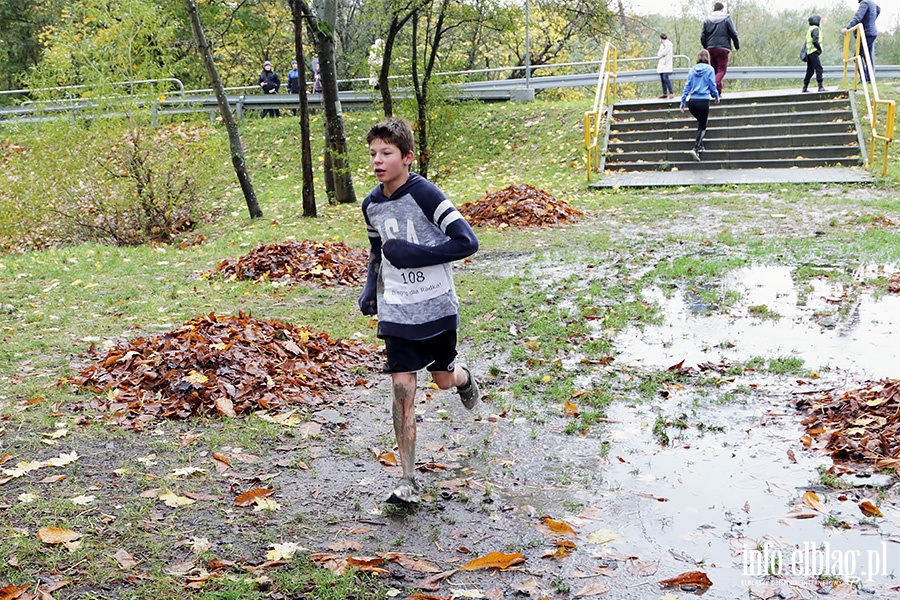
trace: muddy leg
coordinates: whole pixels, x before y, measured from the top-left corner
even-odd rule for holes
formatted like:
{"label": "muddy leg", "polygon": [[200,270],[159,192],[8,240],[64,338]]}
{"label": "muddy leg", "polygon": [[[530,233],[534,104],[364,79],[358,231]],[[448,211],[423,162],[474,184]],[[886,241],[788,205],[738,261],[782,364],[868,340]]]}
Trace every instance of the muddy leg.
{"label": "muddy leg", "polygon": [[417,380],[415,373],[394,373],[392,377],[393,400],[392,407],[393,424],[402,468],[403,476],[413,478],[415,470],[415,450],[416,438],[415,399]]}

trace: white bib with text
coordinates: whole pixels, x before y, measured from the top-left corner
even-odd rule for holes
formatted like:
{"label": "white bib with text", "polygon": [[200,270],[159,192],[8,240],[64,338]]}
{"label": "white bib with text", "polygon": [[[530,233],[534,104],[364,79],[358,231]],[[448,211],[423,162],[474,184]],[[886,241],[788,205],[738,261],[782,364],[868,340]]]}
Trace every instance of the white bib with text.
{"label": "white bib with text", "polygon": [[384,300],[390,304],[413,304],[432,299],[447,293],[450,288],[450,282],[445,269],[443,265],[438,265],[404,269],[396,268],[385,257],[382,262],[382,274],[384,285]]}

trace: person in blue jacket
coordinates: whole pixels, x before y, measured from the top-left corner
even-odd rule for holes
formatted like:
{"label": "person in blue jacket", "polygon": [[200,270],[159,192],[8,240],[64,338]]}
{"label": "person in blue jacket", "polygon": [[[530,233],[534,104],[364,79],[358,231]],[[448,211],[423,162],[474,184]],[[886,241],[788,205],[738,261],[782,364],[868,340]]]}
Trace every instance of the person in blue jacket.
{"label": "person in blue jacket", "polygon": [[716,85],[715,70],[709,65],[710,57],[709,52],[704,49],[699,52],[697,62],[687,75],[687,79],[683,90],[680,107],[682,112],[687,108],[697,120],[697,133],[694,145],[690,152],[694,160],[699,161],[701,153],[705,150],[703,142],[706,133],[711,97],[718,104],[720,96]]}
{"label": "person in blue jacket", "polygon": [[[300,84],[298,66],[298,62],[294,59],[291,63],[291,68],[287,75],[287,84],[288,94],[297,95],[300,91]],[[294,116],[298,115],[299,110],[297,109],[293,109]]]}
{"label": "person in blue jacket", "polygon": [[367,280],[358,301],[362,314],[378,316],[377,336],[385,340],[386,362],[384,370],[392,379],[392,416],[402,471],[400,482],[386,500],[390,503],[403,505],[419,502],[419,487],[415,477],[415,453],[416,431],[415,401],[418,371],[427,369],[438,387],[443,390],[455,387],[465,408],[472,409],[480,398],[479,388],[469,368],[457,362],[457,330],[459,323],[459,303],[454,286],[451,261],[464,259],[478,251],[478,241],[467,221],[435,185],[409,170],[414,158],[414,139],[412,129],[406,121],[391,118],[372,127],[367,134],[371,166],[379,183],[365,198],[362,205],[370,246]]}
{"label": "person in blue jacket", "polygon": [[[880,7],[872,0],[859,0],[859,5],[857,10],[850,22],[846,27],[842,29],[842,33],[845,33],[852,28],[861,23],[865,34],[865,42],[871,64],[873,68],[875,63],[874,54],[874,47],[878,32],[877,31],[876,20],[880,13]],[[863,70],[866,82],[871,82],[867,61],[863,55]]]}

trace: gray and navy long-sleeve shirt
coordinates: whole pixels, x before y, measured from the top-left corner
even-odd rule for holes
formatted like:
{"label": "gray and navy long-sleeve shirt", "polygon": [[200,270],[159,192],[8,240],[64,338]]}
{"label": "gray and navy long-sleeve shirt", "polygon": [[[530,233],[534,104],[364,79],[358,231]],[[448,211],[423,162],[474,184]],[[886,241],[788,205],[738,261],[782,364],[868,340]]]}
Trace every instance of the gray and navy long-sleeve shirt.
{"label": "gray and navy long-sleeve shirt", "polygon": [[371,247],[367,281],[360,299],[360,306],[373,299],[377,299],[378,337],[391,336],[414,340],[426,339],[459,327],[459,304],[453,281],[451,262],[471,256],[478,248],[477,238],[466,220],[436,186],[421,176],[411,172],[408,180],[389,197],[385,196],[381,185],[376,186],[363,201],[362,208]]}

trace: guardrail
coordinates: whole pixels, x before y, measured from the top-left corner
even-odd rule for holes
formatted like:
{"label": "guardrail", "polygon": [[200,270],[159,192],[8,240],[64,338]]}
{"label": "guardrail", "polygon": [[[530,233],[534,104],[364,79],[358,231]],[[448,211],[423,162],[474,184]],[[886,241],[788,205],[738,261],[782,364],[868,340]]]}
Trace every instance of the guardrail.
{"label": "guardrail", "polygon": [[[530,66],[531,78],[498,78],[503,74],[524,72],[525,67],[508,67],[475,71],[450,72],[438,74],[456,88],[457,99],[487,101],[509,101],[516,90],[596,86],[603,61],[584,62]],[[179,80],[172,80],[179,89],[161,101],[155,96],[146,100],[153,103],[155,112],[160,115],[199,112],[209,114],[210,120],[218,116],[218,104],[209,90],[184,90]],[[50,120],[89,110],[94,106],[89,99],[79,98],[36,106],[27,104],[13,107],[0,107],[0,120],[39,121]],[[258,86],[227,88],[228,101],[239,119],[245,110],[300,108],[297,95],[279,94],[260,94]],[[744,80],[771,79],[801,81],[805,73],[805,66],[763,66],[751,67],[729,66],[728,80]],[[365,79],[365,89],[339,91],[339,99],[345,107],[369,106],[380,98],[378,92],[370,88]],[[658,75],[654,68],[617,71],[616,78],[618,83],[658,82]],[[877,65],[876,70],[879,79],[900,79],[900,65]],[[412,97],[411,88],[400,85],[409,82],[408,77],[398,75],[390,78],[398,84],[394,94],[395,98]],[[840,79],[845,66],[824,66],[826,79]],[[655,61],[655,57],[618,60],[619,65]],[[675,80],[685,80],[689,69],[677,67],[671,76]],[[321,94],[310,93],[307,98],[311,106],[321,105]],[[363,80],[341,80],[341,85],[361,85]],[[0,94],[28,94],[30,90],[9,90]],[[563,74],[551,74],[556,70],[582,71]],[[691,63],[687,56],[679,55],[675,58]],[[452,81],[466,77],[467,81]]]}
{"label": "guardrail", "polygon": [[593,110],[584,114],[584,140],[586,153],[587,171],[588,182],[590,182],[590,176],[595,164],[599,166],[600,138],[600,122],[608,122],[608,112],[614,98],[618,71],[618,59],[617,48],[607,41],[604,51],[603,60],[598,78]]}
{"label": "guardrail", "polygon": [[[860,23],[844,33],[843,56],[843,81],[846,86],[848,65],[855,65],[854,73],[853,90],[856,91],[859,82],[862,86],[868,113],[867,118],[869,122],[872,140],[870,144],[867,164],[871,164],[874,160],[874,149],[876,139],[884,142],[884,155],[882,176],[886,175],[887,169],[890,144],[893,140],[895,117],[895,102],[891,100],[882,100],[879,95],[877,83],[877,72],[873,67],[866,40],[864,26]],[[884,133],[879,133],[878,110],[880,106],[884,107],[886,112]],[[855,34],[855,52],[850,56],[850,42],[852,34]],[[870,83],[861,75],[867,71],[870,75]],[[871,99],[869,89],[870,85],[872,90]]]}

